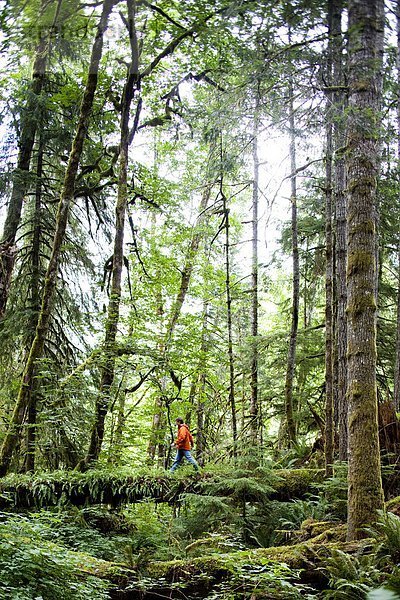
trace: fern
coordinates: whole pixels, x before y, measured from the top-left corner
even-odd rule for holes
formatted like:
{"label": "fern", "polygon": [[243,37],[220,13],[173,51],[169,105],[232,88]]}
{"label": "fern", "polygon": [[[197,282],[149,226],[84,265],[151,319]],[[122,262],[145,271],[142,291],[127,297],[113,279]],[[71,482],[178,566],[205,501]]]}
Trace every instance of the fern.
{"label": "fern", "polygon": [[333,550],[331,555],[327,560],[325,566],[322,570],[326,573],[329,578],[329,585],[331,589],[324,593],[324,598],[339,600],[363,600],[367,598],[367,594],[374,588],[381,583],[382,574],[379,568],[375,564],[374,556],[368,555],[359,557],[348,554],[340,550]]}
{"label": "fern", "polygon": [[400,518],[395,514],[390,512],[378,511],[379,517],[378,521],[372,526],[366,529],[367,534],[377,540],[377,546],[376,551],[381,555],[387,555],[396,561],[400,556]]}

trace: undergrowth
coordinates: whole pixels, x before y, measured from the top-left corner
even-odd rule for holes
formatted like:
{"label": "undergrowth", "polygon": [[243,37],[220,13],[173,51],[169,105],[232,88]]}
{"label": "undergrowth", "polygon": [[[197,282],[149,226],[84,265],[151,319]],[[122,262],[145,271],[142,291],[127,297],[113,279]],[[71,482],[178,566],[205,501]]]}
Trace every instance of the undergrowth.
{"label": "undergrowth", "polygon": [[24,517],[11,517],[2,513],[0,527],[0,599],[5,600],[29,600],[40,598],[44,600],[84,600],[91,598],[100,600],[108,598],[107,585],[101,579],[89,575],[82,579],[82,565],[87,565],[88,557],[83,558],[79,553],[69,551],[62,547],[46,541],[37,526]]}

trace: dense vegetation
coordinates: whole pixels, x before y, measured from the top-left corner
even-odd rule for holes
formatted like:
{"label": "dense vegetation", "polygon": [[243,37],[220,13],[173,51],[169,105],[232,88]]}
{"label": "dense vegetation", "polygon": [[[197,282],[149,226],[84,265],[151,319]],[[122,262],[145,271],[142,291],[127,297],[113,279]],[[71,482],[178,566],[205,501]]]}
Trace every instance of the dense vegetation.
{"label": "dense vegetation", "polygon": [[[400,232],[399,211],[400,109],[400,2],[377,0],[301,0],[276,2],[185,0],[0,0],[0,133],[0,222],[0,598],[51,600],[55,598],[277,598],[400,599],[400,488],[398,467],[400,446]],[[178,416],[191,426],[200,473],[186,466],[171,474]]]}

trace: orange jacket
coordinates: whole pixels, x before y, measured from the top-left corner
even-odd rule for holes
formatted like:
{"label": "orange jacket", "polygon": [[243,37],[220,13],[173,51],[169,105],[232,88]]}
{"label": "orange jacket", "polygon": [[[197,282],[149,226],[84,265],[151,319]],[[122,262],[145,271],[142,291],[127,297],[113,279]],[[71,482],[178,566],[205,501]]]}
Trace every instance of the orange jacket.
{"label": "orange jacket", "polygon": [[177,449],[190,450],[193,443],[193,439],[192,435],[189,430],[188,426],[186,424],[178,425],[178,433],[177,438],[175,442]]}

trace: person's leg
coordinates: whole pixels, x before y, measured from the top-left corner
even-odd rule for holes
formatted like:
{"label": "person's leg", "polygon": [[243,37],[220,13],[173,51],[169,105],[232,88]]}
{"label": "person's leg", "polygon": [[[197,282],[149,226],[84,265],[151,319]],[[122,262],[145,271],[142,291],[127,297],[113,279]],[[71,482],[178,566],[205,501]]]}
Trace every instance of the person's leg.
{"label": "person's leg", "polygon": [[183,450],[184,455],[187,461],[191,464],[192,464],[196,471],[200,470],[199,469],[199,467],[197,463],[191,454],[192,453],[188,450]]}
{"label": "person's leg", "polygon": [[184,451],[178,448],[174,462],[171,467],[170,471],[171,473],[175,471],[180,465],[183,459],[184,455]]}

